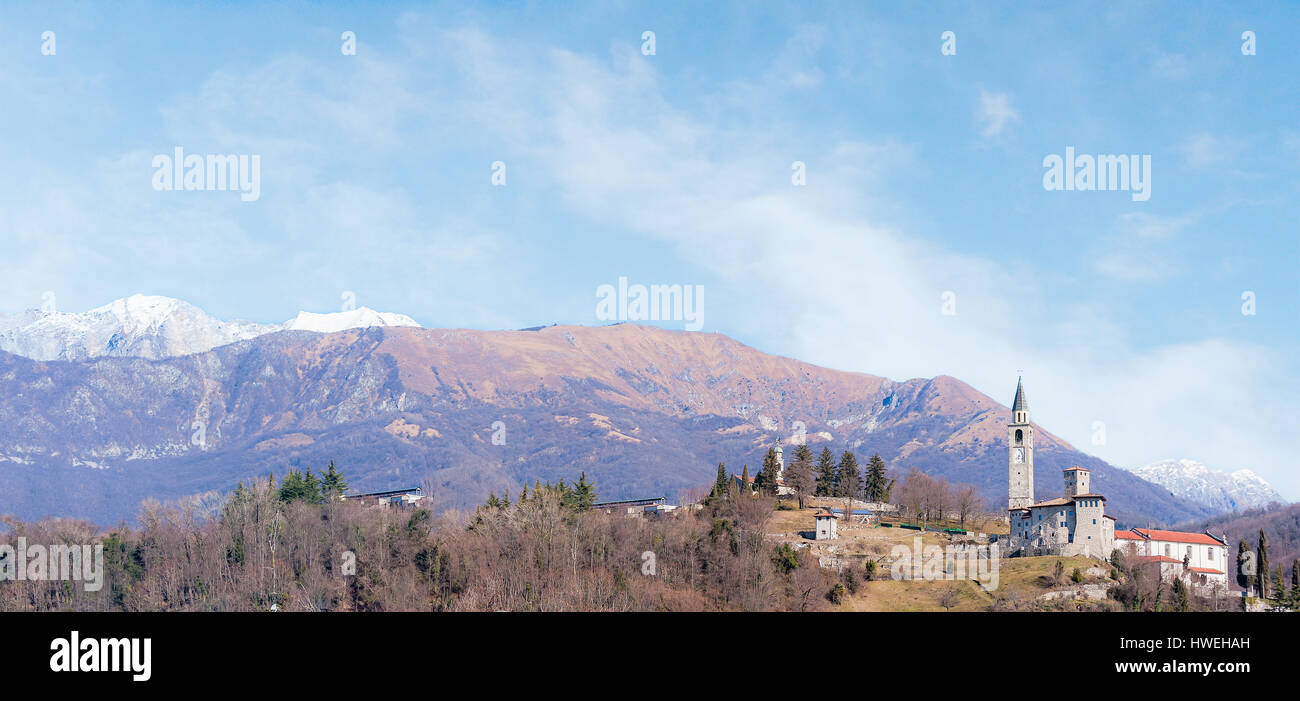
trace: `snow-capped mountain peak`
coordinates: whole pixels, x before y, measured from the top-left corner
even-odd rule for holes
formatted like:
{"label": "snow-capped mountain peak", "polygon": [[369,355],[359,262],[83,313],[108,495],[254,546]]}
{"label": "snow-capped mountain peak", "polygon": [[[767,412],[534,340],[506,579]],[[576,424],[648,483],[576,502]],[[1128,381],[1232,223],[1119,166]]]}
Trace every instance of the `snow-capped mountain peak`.
{"label": "snow-capped mountain peak", "polygon": [[0,350],[37,360],[81,360],[104,356],[130,356],[157,359],[203,352],[219,346],[283,330],[301,330],[328,333],[354,328],[377,326],[420,326],[406,315],[377,312],[365,307],[343,312],[324,314],[301,312],[293,319],[281,324],[260,324],[241,320],[223,321],[212,317],[193,305],[174,298],[136,294],[81,313],[51,312],[32,310],[17,314],[0,314]]}
{"label": "snow-capped mountain peak", "polygon": [[1187,459],[1160,461],[1132,470],[1139,477],[1160,485],[1176,495],[1221,511],[1234,511],[1263,506],[1275,501],[1280,502],[1286,501],[1270,484],[1248,469],[1241,469],[1231,473],[1212,470],[1202,463]]}
{"label": "snow-capped mountain peak", "polygon": [[301,311],[296,317],[285,324],[284,328],[290,330],[302,330],[329,333],[355,328],[363,328],[377,326],[402,326],[419,327],[419,324],[404,314],[378,312],[366,307],[361,307],[354,310],[332,313],[316,313]]}

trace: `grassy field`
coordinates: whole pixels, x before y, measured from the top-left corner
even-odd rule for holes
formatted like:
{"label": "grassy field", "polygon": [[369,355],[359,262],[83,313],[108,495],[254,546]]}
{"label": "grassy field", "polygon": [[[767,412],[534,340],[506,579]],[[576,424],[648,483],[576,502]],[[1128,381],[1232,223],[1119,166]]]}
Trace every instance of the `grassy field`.
{"label": "grassy field", "polygon": [[[1038,606],[1069,609],[1074,606],[1067,595],[1062,602],[1039,603],[1039,597],[1053,591],[1067,592],[1078,585],[1069,578],[1076,567],[1083,576],[1081,584],[1109,584],[1110,566],[1097,560],[1081,557],[1050,557],[1004,558],[999,561],[997,587],[987,592],[973,581],[896,581],[889,577],[890,550],[899,545],[912,549],[914,538],[920,535],[923,547],[931,545],[945,546],[951,542],[947,535],[871,524],[854,524],[841,520],[838,525],[839,538],[827,541],[810,541],[816,508],[775,511],[767,529],[774,539],[805,545],[812,556],[845,563],[861,574],[867,560],[877,561],[877,581],[861,581],[857,591],[846,598],[840,608],[850,611],[968,611],[987,610],[1001,599],[1003,608],[1011,601],[1019,608]],[[1064,577],[1057,583],[1053,575],[1057,561],[1062,564]]]}
{"label": "grassy field", "polygon": [[[1109,571],[1110,567],[1096,560],[1082,557],[1032,557],[1002,559],[999,564],[997,588],[987,593],[974,582],[895,581],[891,579],[863,583],[857,593],[846,598],[842,609],[852,611],[987,611],[1000,598],[1028,603],[1036,601],[1041,595],[1054,591],[1066,591],[1075,585],[1069,578],[1075,567],[1085,574],[1089,569]],[[1108,578],[1104,575],[1084,575],[1082,584],[1110,584]],[[1065,576],[1063,584],[1057,585],[1051,579],[1057,561],[1062,562]],[[1064,601],[1052,605],[1067,610],[1074,607],[1067,596]],[[889,572],[881,572],[880,576],[889,577]]]}

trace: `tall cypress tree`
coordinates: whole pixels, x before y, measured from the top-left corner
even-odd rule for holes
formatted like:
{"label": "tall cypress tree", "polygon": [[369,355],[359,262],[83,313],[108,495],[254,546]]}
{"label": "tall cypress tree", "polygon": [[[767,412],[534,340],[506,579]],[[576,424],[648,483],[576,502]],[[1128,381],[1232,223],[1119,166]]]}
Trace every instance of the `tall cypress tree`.
{"label": "tall cypress tree", "polygon": [[707,502],[712,503],[725,498],[729,492],[731,484],[724,463],[719,462],[715,483],[709,496]]}
{"label": "tall cypress tree", "polygon": [[747,463],[743,467],[740,482],[740,492],[743,494],[748,494],[752,493],[754,489],[754,485],[751,480],[748,470]]}
{"label": "tall cypress tree", "polygon": [[824,447],[820,454],[817,465],[817,482],[814,494],[818,496],[832,496],[835,492],[835,472],[836,468],[833,454],[829,447]]}
{"label": "tall cypress tree", "polygon": [[1291,604],[1294,607],[1300,607],[1300,560],[1293,560],[1292,571],[1291,588],[1290,592]]}
{"label": "tall cypress tree", "polygon": [[1258,537],[1256,570],[1257,574],[1256,579],[1258,594],[1261,599],[1267,599],[1269,591],[1269,567],[1266,535],[1261,527]]}

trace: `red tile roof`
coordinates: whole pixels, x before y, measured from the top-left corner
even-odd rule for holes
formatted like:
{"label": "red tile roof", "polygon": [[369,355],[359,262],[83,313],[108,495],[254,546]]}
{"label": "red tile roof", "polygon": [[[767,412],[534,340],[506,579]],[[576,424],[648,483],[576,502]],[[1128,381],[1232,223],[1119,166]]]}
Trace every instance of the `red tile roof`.
{"label": "red tile roof", "polygon": [[1217,574],[1221,575],[1226,573],[1219,570],[1211,568],[1189,567],[1188,569],[1193,572],[1209,574]]}
{"label": "red tile roof", "polygon": [[1158,541],[1219,546],[1224,547],[1224,543],[1207,534],[1148,529],[1142,529],[1134,528],[1135,532],[1151,540]]}
{"label": "red tile roof", "polygon": [[1066,472],[1071,471],[1090,471],[1086,468],[1084,468],[1077,466],[1073,466],[1064,470],[1062,470]]}
{"label": "red tile roof", "polygon": [[1140,556],[1138,559],[1143,562],[1154,563],[1158,562],[1161,563],[1177,563],[1181,564],[1182,561],[1168,556]]}
{"label": "red tile roof", "polygon": [[1114,535],[1117,540],[1130,540],[1141,541],[1145,539],[1143,537],[1130,531],[1116,531]]}

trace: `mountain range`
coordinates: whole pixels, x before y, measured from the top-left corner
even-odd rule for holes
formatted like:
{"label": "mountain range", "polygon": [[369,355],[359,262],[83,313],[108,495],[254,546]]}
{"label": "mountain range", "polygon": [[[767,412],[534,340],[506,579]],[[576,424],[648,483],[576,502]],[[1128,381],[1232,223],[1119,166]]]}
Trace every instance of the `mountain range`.
{"label": "mountain range", "polygon": [[379,326],[420,326],[406,315],[376,312],[366,307],[330,314],[300,312],[295,318],[281,324],[259,324],[242,320],[222,321],[209,316],[197,307],[176,299],[158,296],[135,295],[83,313],[31,310],[17,314],[0,314],[0,350],[36,360],[83,360],[101,357],[138,357],[156,359],[202,352],[231,343],[285,330],[332,332],[352,328]]}
{"label": "mountain range", "polygon": [[1168,489],[1174,495],[1208,507],[1216,512],[1232,512],[1267,506],[1273,502],[1284,503],[1284,499],[1270,484],[1248,469],[1244,469],[1229,473],[1209,469],[1202,463],[1187,459],[1160,461],[1132,470],[1139,477]]}
{"label": "mountain range", "polygon": [[[584,470],[602,498],[669,496],[710,483],[719,464],[755,472],[775,439],[805,435],[815,449],[856,450],[861,460],[878,451],[898,477],[909,467],[978,487],[995,512],[1006,500],[1008,408],[952,376],[896,381],[868,374],[838,371],[760,352],[723,335],[624,324],[601,327],[554,326],[520,331],[421,329],[406,317],[358,310],[355,329],[350,318],[296,318],[318,330],[211,320],[192,306],[162,298],[134,297],[78,316],[80,326],[63,317],[7,326],[6,346],[25,353],[0,352],[0,512],[24,517],[77,516],[105,523],[135,516],[140,501],[229,489],[240,479],[335,461],[357,490],[427,485],[437,508],[466,507],[538,480],[573,480]],[[1206,518],[1215,512],[1079,450],[1038,426],[1034,469],[1039,499],[1059,495],[1062,469],[1076,464],[1093,469],[1093,488],[1109,497],[1107,511],[1132,526]]]}

